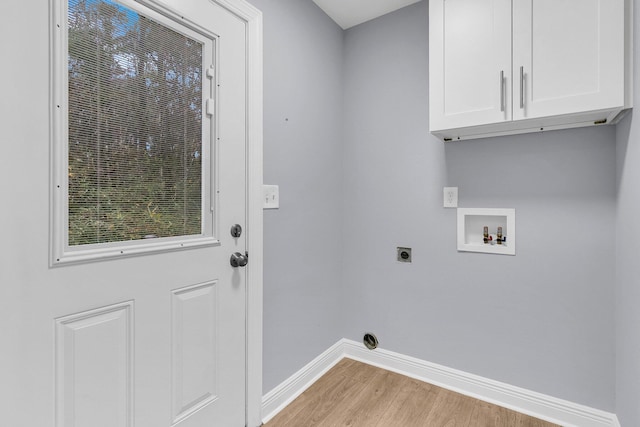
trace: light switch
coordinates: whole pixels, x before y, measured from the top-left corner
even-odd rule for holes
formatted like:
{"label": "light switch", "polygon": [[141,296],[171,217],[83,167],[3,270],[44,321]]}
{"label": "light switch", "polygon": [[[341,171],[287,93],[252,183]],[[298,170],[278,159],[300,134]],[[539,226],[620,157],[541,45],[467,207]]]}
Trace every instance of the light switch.
{"label": "light switch", "polygon": [[279,209],[279,185],[263,185],[263,190],[264,198],[263,209]]}

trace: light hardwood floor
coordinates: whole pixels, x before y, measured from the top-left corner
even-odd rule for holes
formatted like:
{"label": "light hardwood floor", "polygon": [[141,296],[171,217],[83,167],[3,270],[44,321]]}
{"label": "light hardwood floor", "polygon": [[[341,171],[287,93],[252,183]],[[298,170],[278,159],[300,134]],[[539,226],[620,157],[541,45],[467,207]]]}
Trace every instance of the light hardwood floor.
{"label": "light hardwood floor", "polygon": [[368,427],[535,427],[558,427],[553,424],[410,378],[346,358],[330,370],[307,390],[265,425],[265,427],[324,427],[335,426]]}

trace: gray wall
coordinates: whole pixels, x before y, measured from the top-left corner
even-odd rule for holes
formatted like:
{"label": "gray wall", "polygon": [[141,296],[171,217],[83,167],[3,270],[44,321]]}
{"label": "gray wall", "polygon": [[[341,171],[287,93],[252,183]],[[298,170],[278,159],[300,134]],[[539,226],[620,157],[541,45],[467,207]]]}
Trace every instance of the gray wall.
{"label": "gray wall", "polygon": [[[346,31],[345,38],[344,203],[345,209],[344,276],[346,310],[345,337],[359,341],[366,330],[376,333],[383,348],[608,411],[614,411],[614,285],[615,263],[615,127],[591,128],[443,144],[428,133],[428,3],[424,1]],[[516,208],[517,257],[456,252],[456,209],[442,209],[442,186],[459,186],[461,207],[495,207]],[[411,246],[414,250],[412,265],[395,262],[395,246]]]}
{"label": "gray wall", "polygon": [[[265,13],[265,183],[281,185],[281,210],[265,212],[264,391],[269,391],[342,337],[360,340],[366,330],[377,334],[384,348],[609,411],[615,411],[614,305],[616,193],[616,127],[601,127],[443,144],[428,134],[428,7],[425,1],[343,32],[309,0],[250,0]],[[442,208],[442,186],[459,186],[461,207],[512,207],[517,209],[518,244],[516,257],[456,252],[455,210]],[[640,339],[632,337],[632,328],[639,320],[632,304],[640,299],[632,280],[637,269],[631,258],[619,257],[619,303],[618,342],[618,407],[629,425],[640,425],[636,405],[638,398]],[[619,247],[632,256],[638,243],[620,237],[634,226],[633,216],[640,208],[636,171],[623,165],[640,161],[640,153],[618,129],[619,206],[631,205],[628,215],[619,215]],[[414,248],[414,262],[410,265],[395,263],[395,248],[400,245]],[[639,132],[627,118],[627,134]],[[621,357],[622,349],[634,358]]]}
{"label": "gray wall", "polygon": [[[616,412],[622,427],[640,426],[640,308],[640,264],[638,260],[640,249],[640,117],[637,111],[627,116],[617,127],[617,167],[618,174],[617,211],[616,328]],[[640,47],[640,38],[637,30],[640,23],[640,4],[635,0],[635,45]],[[640,106],[640,82],[636,77],[634,94],[636,109]],[[639,56],[636,50],[635,77],[640,69]]]}
{"label": "gray wall", "polygon": [[342,77],[343,31],[311,1],[289,0],[251,0],[263,12],[264,28],[264,183],[280,185],[280,209],[264,211],[264,362],[263,391],[268,392],[343,337],[341,281],[342,187]]}

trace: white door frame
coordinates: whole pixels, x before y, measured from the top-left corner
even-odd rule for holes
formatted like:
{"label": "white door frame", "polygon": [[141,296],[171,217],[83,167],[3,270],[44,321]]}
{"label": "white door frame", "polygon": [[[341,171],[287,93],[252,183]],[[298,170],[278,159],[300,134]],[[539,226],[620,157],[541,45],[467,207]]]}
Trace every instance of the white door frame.
{"label": "white door frame", "polygon": [[215,0],[220,4],[236,14],[246,21],[247,35],[247,97],[248,138],[247,155],[247,246],[250,258],[247,268],[247,332],[246,336],[247,366],[246,404],[247,408],[246,422],[248,427],[256,427],[262,424],[261,408],[262,404],[262,350],[263,310],[263,33],[262,12],[243,0]]}
{"label": "white door frame", "polygon": [[262,424],[261,408],[262,404],[262,329],[263,295],[263,142],[263,35],[262,12],[244,0],[213,0],[246,22],[247,38],[247,115],[248,121],[247,142],[247,246],[250,260],[247,266],[247,302],[246,367],[247,371],[246,400],[247,411],[246,416],[247,427],[256,427]]}
{"label": "white door frame", "polygon": [[247,265],[247,288],[246,379],[246,427],[256,427],[262,425],[262,324],[263,302],[263,134],[263,33],[262,12],[244,0],[212,0],[216,3],[230,11],[246,23],[247,48],[247,176],[247,247],[250,261]]}

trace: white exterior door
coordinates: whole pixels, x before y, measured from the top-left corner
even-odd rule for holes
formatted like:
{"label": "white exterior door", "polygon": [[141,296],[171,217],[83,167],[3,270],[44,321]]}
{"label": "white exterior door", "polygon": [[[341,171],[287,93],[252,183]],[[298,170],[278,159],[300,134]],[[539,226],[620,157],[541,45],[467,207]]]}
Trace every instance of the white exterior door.
{"label": "white exterior door", "polygon": [[430,127],[432,131],[503,122],[511,120],[510,96],[511,78],[511,0],[430,0],[430,47]]}
{"label": "white exterior door", "polygon": [[[1,424],[19,427],[79,427],[246,426],[247,268],[230,266],[230,255],[247,250],[247,143],[248,137],[247,72],[247,29],[244,21],[215,2],[203,0],[164,0],[160,2],[121,2],[142,14],[157,15],[186,27],[199,38],[208,40],[203,69],[209,85],[203,99],[204,145],[203,179],[210,181],[203,199],[203,215],[213,218],[201,239],[160,239],[135,242],[117,255],[112,251],[71,255],[71,262],[57,262],[61,235],[54,212],[60,207],[59,186],[60,151],[55,147],[56,117],[65,106],[50,70],[55,69],[57,31],[65,31],[66,22],[60,22],[55,1],[40,0],[26,4],[7,2],[1,36],[3,153],[0,157],[2,203],[0,241],[0,392]],[[232,237],[230,228],[239,223],[245,231],[240,237]]]}
{"label": "white exterior door", "polygon": [[513,120],[552,116],[594,110],[600,110],[624,106],[624,0],[514,0],[513,77]]}

